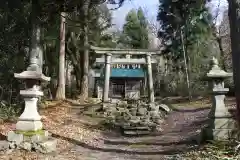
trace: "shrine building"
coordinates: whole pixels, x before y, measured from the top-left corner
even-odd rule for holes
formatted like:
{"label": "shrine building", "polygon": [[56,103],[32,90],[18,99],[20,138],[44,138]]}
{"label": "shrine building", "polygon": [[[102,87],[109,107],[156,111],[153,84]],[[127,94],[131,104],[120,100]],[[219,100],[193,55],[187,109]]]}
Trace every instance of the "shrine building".
{"label": "shrine building", "polygon": [[[122,64],[111,64],[110,78],[109,87],[109,98],[115,98],[138,99],[142,96],[144,95],[145,82],[146,72],[143,64],[124,64],[120,63]],[[104,69],[105,67],[100,68],[102,69],[95,70],[95,94],[97,98],[102,98],[104,82]]]}

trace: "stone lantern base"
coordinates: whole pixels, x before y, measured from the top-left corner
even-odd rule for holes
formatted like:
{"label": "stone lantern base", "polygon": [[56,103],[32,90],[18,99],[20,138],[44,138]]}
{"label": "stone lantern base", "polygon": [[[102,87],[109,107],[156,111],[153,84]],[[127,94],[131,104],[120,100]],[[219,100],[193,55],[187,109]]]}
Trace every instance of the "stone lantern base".
{"label": "stone lantern base", "polygon": [[216,117],[209,120],[210,121],[210,125],[206,128],[204,130],[204,134],[206,139],[213,140],[228,140],[233,138],[236,136],[232,133],[234,133],[234,128],[236,128],[235,120],[230,117]]}
{"label": "stone lantern base", "polygon": [[42,153],[48,153],[56,151],[56,148],[57,140],[50,137],[49,132],[44,130],[32,131],[25,131],[27,132],[21,131],[17,131],[17,130],[15,131],[10,131],[8,134],[7,139],[9,143],[9,149],[15,149],[19,148],[20,149],[24,149],[30,151],[38,151]]}

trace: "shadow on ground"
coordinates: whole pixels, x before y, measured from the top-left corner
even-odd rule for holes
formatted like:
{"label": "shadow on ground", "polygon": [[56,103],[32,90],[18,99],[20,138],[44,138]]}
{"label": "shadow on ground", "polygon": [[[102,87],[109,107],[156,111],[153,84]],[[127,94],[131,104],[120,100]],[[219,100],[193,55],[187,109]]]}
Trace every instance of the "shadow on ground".
{"label": "shadow on ground", "polygon": [[[162,151],[147,152],[141,151],[134,151],[124,150],[120,148],[119,149],[113,148],[106,148],[94,146],[88,144],[68,137],[66,137],[59,135],[53,133],[52,135],[53,137],[68,141],[69,142],[78,146],[88,149],[96,151],[107,152],[121,153],[128,154],[148,155],[170,155],[182,153],[188,151],[194,150],[198,148],[197,146],[191,147],[187,149],[189,150],[183,149],[185,150],[178,149],[175,147],[171,149]],[[166,146],[175,145],[171,143],[165,144],[158,144],[161,145]],[[184,144],[189,142],[185,141],[187,142],[181,142],[178,144],[182,143]]]}
{"label": "shadow on ground", "polygon": [[[140,137],[125,137],[115,131],[107,130],[102,130],[102,137],[100,137],[96,140],[98,145],[94,145],[90,144],[74,139],[67,137],[61,135],[53,134],[53,137],[65,140],[71,143],[76,145],[76,148],[83,148],[94,151],[99,152],[121,153],[123,154],[146,155],[171,155],[180,154],[194,150],[199,149],[199,142],[200,130],[206,125],[207,121],[207,116],[209,111],[209,107],[200,108],[192,109],[187,109],[186,107],[179,109],[174,107],[172,111],[168,116],[164,122],[162,127],[163,131],[157,134]],[[76,118],[80,119],[81,124],[77,124],[78,122],[71,121],[67,122],[79,126],[84,126],[90,129],[94,129],[99,128],[100,123],[93,123],[89,122],[95,117],[87,117],[87,119],[82,118],[85,116],[85,112],[91,110],[92,105],[88,105],[86,106],[81,106],[78,111],[74,109]]]}

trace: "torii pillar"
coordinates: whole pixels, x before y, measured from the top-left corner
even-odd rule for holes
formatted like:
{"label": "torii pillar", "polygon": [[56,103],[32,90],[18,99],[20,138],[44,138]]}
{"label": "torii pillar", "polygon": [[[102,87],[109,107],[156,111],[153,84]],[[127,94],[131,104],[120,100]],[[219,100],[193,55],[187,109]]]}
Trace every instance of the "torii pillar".
{"label": "torii pillar", "polygon": [[153,104],[155,102],[154,93],[153,84],[152,69],[151,54],[149,53],[147,54],[146,54],[147,70],[147,78],[148,88],[148,92],[149,104]]}
{"label": "torii pillar", "polygon": [[105,56],[105,68],[104,81],[104,85],[103,96],[102,100],[103,98],[103,103],[109,103],[109,86],[110,80],[111,64],[111,58],[112,54],[110,53],[106,53]]}

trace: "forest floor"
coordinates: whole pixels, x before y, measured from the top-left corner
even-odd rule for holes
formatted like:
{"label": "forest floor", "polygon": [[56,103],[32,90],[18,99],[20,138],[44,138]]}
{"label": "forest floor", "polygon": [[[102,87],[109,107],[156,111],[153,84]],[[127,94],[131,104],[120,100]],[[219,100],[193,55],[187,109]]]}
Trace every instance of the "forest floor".
{"label": "forest floor", "polygon": [[[0,153],[0,159],[7,160],[89,160],[146,160],[189,159],[204,159],[195,154],[206,146],[198,144],[198,137],[201,129],[206,125],[207,117],[211,104],[209,99],[199,99],[191,102],[181,101],[177,98],[170,101],[172,110],[164,121],[162,127],[162,132],[157,135],[153,135],[141,137],[133,137],[135,138],[124,137],[117,133],[105,128],[102,124],[103,118],[92,114],[94,109],[98,108],[99,104],[88,104],[80,105],[72,101],[56,102],[48,102],[45,108],[40,110],[40,112],[43,118],[44,128],[52,133],[52,136],[58,139],[57,152],[49,154],[44,154],[32,152],[28,152],[23,150],[16,150],[9,152]],[[5,139],[8,131],[14,129],[16,122],[3,122],[0,126],[1,139]],[[228,98],[226,102],[230,107],[234,107],[235,103],[233,98]],[[205,156],[212,154],[207,152],[203,155],[208,159],[212,159]]]}

